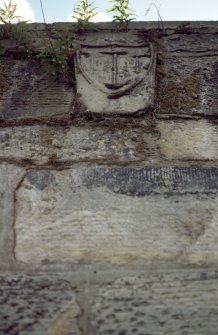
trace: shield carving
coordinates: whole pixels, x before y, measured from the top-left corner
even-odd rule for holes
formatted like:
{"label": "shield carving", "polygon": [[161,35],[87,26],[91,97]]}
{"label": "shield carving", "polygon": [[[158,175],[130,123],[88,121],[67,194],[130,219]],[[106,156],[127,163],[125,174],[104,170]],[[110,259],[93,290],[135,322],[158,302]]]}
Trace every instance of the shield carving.
{"label": "shield carving", "polygon": [[134,39],[132,42],[128,40],[128,34],[125,35],[125,39],[115,34],[108,33],[108,39],[105,32],[104,38],[98,41],[88,42],[82,42],[81,49],[77,54],[77,89],[81,96],[83,102],[89,111],[100,113],[129,113],[144,109],[148,106],[153,104],[154,92],[155,74],[156,54],[154,46],[150,43],[139,43]]}

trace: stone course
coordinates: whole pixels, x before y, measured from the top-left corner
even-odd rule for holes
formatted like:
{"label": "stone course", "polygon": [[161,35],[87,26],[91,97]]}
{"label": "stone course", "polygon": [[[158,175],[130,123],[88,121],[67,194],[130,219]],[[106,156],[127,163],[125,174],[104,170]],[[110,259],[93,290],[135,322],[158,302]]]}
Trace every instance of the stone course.
{"label": "stone course", "polygon": [[[164,28],[159,29],[156,23],[131,23],[127,31],[117,31],[112,23],[98,24],[98,30],[77,34],[80,47],[73,60],[76,83],[70,87],[61,79],[54,79],[48,72],[45,64],[36,59],[22,57],[12,40],[1,40],[0,61],[0,335],[169,335],[216,335],[218,326],[218,147],[217,117],[218,97],[217,81],[218,75],[217,22],[191,22],[188,26],[178,22],[164,22]],[[48,33],[43,24],[28,25],[28,31],[33,35],[35,52],[40,51]],[[48,26],[51,32],[64,29],[72,34],[74,25],[61,23]]]}
{"label": "stone course", "polygon": [[110,169],[106,168],[82,168],[63,171],[29,171],[16,194],[16,217],[14,227],[16,236],[15,253],[17,259],[30,264],[44,262],[82,261],[109,262],[116,264],[136,262],[150,263],[154,261],[174,260],[180,263],[194,263],[206,265],[218,261],[217,237],[217,214],[218,168],[150,168],[144,169],[114,168]]}
{"label": "stone course", "polygon": [[111,285],[106,286],[100,289],[92,307],[93,319],[93,327],[97,334],[114,334],[118,335],[123,334],[128,335],[137,334],[144,335],[157,334],[157,335],[174,333],[179,335],[192,334],[217,334],[217,323],[216,319],[217,311],[217,274],[201,273],[183,273],[175,273],[156,274],[137,277],[125,277],[118,280]]}

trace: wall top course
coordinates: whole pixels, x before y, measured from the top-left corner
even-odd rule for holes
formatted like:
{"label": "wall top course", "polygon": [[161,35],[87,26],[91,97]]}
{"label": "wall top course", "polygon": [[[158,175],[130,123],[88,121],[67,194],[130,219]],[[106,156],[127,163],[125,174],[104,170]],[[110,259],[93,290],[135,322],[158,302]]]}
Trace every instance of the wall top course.
{"label": "wall top course", "polygon": [[[40,23],[27,25],[27,30],[33,35],[33,44],[34,56],[23,57],[16,42],[0,39],[3,48],[0,57],[0,120],[10,120],[59,117],[63,117],[84,112],[107,115],[119,114],[130,115],[140,112],[157,116],[162,115],[177,115],[206,116],[217,115],[218,97],[217,92],[218,46],[217,21],[212,22],[192,22],[188,23],[180,22],[135,22],[130,24],[128,30],[118,30],[113,23],[102,23],[96,24],[96,31],[83,32],[75,31],[77,25],[69,23],[56,23],[47,25]],[[55,46],[41,61],[34,55],[44,48],[49,35],[52,43],[66,43],[61,38],[54,34],[55,31],[64,31],[73,39],[77,40],[78,45],[76,49],[70,44],[70,52],[55,51]],[[52,78],[47,66],[52,64],[52,72],[59,73],[59,78]],[[56,69],[60,56],[63,63],[64,70]]]}

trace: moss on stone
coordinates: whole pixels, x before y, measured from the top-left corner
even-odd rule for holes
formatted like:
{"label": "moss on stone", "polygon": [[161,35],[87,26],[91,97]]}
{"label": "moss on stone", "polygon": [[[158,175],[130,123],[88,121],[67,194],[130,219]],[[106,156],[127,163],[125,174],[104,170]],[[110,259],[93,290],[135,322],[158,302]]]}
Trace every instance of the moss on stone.
{"label": "moss on stone", "polygon": [[163,73],[158,75],[161,77],[158,84],[158,98],[161,110],[168,113],[189,113],[200,106],[200,96],[201,80],[197,75],[193,74],[190,75],[184,79],[179,80],[176,78],[163,79],[163,74]]}

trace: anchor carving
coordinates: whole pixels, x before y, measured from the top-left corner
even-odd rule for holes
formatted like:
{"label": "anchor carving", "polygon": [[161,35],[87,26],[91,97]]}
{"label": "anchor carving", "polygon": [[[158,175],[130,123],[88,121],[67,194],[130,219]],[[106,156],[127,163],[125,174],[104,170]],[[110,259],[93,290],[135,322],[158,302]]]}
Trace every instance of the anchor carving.
{"label": "anchor carving", "polygon": [[152,44],[139,45],[133,47],[129,45],[115,44],[98,46],[88,45],[82,45],[81,51],[77,52],[77,65],[79,70],[88,83],[95,86],[95,88],[106,94],[108,99],[117,99],[125,95],[126,95],[145,79],[146,75],[150,70],[153,64],[154,54],[155,52]]}

